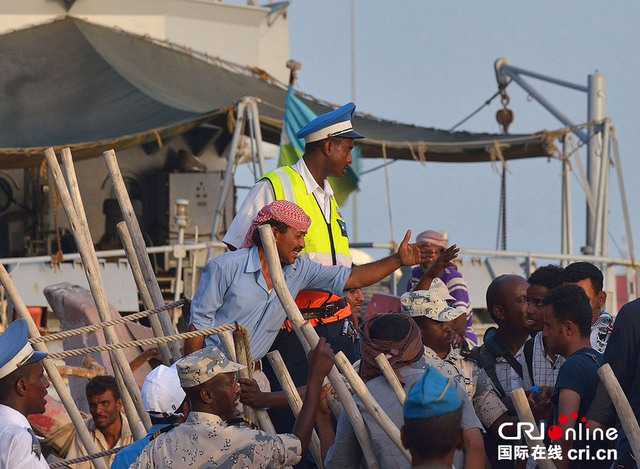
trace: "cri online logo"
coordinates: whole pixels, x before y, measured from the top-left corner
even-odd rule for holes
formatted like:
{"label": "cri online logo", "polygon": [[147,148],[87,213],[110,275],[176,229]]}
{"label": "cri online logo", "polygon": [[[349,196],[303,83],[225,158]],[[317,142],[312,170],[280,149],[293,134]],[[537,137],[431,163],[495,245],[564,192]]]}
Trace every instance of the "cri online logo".
{"label": "cri online logo", "polygon": [[[553,425],[548,428],[547,433],[551,440],[557,440],[562,438],[563,432],[562,428],[558,425]],[[568,416],[563,414],[558,417],[559,424],[565,425],[568,421]],[[572,419],[576,419],[579,415],[575,412],[572,412],[570,415]],[[582,416],[581,422],[585,423],[585,427],[589,429],[589,424],[586,424],[586,418]]]}
{"label": "cri online logo", "polygon": [[[563,438],[563,433],[566,438],[571,438],[574,440],[606,440],[615,441],[618,437],[618,432],[616,428],[601,429],[603,428],[590,429],[583,416],[574,428],[569,428],[564,431],[559,425],[553,425],[548,428],[546,432],[551,440],[557,440]],[[500,437],[506,440],[521,440],[524,435],[531,440],[544,440],[546,426],[544,422],[540,424],[539,432],[537,432],[535,427],[532,423],[526,422],[507,422],[500,425],[498,429],[498,433]],[[562,425],[566,424],[570,419],[567,415],[561,414],[558,418],[558,422]],[[515,435],[507,435],[503,432],[510,427],[515,427]],[[578,419],[578,414],[573,411],[570,415],[573,420]]]}

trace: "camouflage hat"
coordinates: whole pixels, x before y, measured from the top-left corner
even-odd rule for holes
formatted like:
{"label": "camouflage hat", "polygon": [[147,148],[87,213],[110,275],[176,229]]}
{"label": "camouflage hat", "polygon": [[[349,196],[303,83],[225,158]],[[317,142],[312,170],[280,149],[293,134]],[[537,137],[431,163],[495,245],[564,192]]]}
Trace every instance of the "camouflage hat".
{"label": "camouflage hat", "polygon": [[214,346],[209,346],[190,354],[177,362],[176,363],[178,374],[182,388],[190,388],[206,382],[221,373],[225,373],[234,372],[245,368],[245,366],[229,360],[224,353]]}
{"label": "camouflage hat", "polygon": [[429,290],[409,291],[401,296],[402,311],[412,317],[416,317],[423,316],[441,322],[447,322],[455,319],[465,313],[448,305],[444,297],[437,292]]}
{"label": "camouflage hat", "polygon": [[445,283],[439,278],[433,279],[429,288],[429,291],[434,291],[438,293],[447,301],[454,301],[457,299],[451,295]]}

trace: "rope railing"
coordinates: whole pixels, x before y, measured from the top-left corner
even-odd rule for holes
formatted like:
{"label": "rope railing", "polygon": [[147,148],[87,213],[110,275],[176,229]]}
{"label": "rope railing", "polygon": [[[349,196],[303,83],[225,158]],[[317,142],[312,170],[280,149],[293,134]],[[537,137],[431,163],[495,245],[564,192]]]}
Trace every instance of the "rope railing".
{"label": "rope railing", "polygon": [[30,344],[47,342],[70,337],[81,334],[98,330],[107,327],[132,321],[143,318],[152,314],[157,314],[164,311],[173,309],[181,306],[186,302],[185,298],[178,301],[161,306],[157,308],[136,313],[126,316],[95,324],[85,326],[75,329],[67,330],[47,335],[29,339]]}
{"label": "rope railing", "polygon": [[126,447],[126,446],[112,448],[98,453],[79,457],[67,460],[59,461],[49,464],[50,469],[54,469],[67,467],[74,464],[90,461],[96,459],[114,454]]}
{"label": "rope railing", "polygon": [[122,342],[78,349],[68,350],[61,352],[49,354],[46,358],[54,360],[81,355],[133,347],[154,345],[191,338],[216,334],[226,331],[231,331],[244,326],[229,324],[207,329],[187,332],[168,336],[158,337],[127,342]]}

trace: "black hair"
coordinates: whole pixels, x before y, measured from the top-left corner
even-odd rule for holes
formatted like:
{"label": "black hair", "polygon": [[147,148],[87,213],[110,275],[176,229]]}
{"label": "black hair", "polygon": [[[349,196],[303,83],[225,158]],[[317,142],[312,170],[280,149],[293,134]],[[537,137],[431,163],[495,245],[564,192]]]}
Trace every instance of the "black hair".
{"label": "black hair", "polygon": [[410,331],[410,322],[411,318],[398,313],[389,313],[384,315],[377,317],[371,325],[369,329],[369,335],[371,339],[395,342],[399,342],[406,338]]}
{"label": "black hair", "polygon": [[491,318],[494,322],[497,322],[497,318],[495,316],[493,311],[495,306],[499,305],[503,298],[501,297],[503,296],[500,288],[503,282],[508,278],[513,276],[505,274],[497,277],[491,282],[487,289],[486,294],[486,303],[489,314]]}
{"label": "black hair", "polygon": [[[275,220],[269,220],[264,223],[272,226],[276,228],[278,232],[282,234],[286,233],[289,227],[286,223]],[[252,239],[253,243],[257,246],[262,246],[262,243],[259,231],[257,228],[252,235]]]}
{"label": "black hair", "polygon": [[600,293],[603,288],[603,275],[599,268],[593,264],[588,262],[576,262],[569,265],[564,269],[562,277],[564,283],[576,283],[585,279],[590,279],[593,288],[596,293]]}
{"label": "black hair", "polygon": [[31,364],[25,365],[18,368],[6,376],[0,379],[0,403],[5,402],[9,397],[14,386],[17,381],[26,377],[29,373],[32,365],[36,365],[33,363]]}
{"label": "black hair", "polygon": [[[404,426],[404,433],[412,450],[416,453],[423,459],[430,459],[441,458],[447,455],[455,447],[461,432],[462,412],[462,406],[454,411],[434,417],[417,419],[405,419]],[[428,434],[428,438],[424,437]]]}
{"label": "black hair", "polygon": [[339,146],[343,143],[344,140],[349,139],[346,137],[334,136],[336,137],[331,137],[313,142],[305,144],[305,153],[311,153],[318,148],[323,146],[326,141],[331,141],[334,145]]}
{"label": "black hair", "polygon": [[121,397],[119,389],[115,377],[107,375],[105,376],[97,376],[93,378],[87,383],[85,391],[87,399],[99,395],[103,394],[108,391],[112,391],[115,401],[119,400]]}
{"label": "black hair", "polygon": [[573,322],[578,326],[581,336],[588,337],[591,331],[592,311],[588,297],[582,288],[576,285],[561,285],[549,291],[540,304],[544,306],[550,305],[557,321],[562,323],[568,320]]}
{"label": "black hair", "polygon": [[562,284],[563,280],[563,273],[564,269],[560,266],[551,264],[539,267],[530,275],[527,281],[530,285],[534,285],[546,287],[548,289],[552,289]]}

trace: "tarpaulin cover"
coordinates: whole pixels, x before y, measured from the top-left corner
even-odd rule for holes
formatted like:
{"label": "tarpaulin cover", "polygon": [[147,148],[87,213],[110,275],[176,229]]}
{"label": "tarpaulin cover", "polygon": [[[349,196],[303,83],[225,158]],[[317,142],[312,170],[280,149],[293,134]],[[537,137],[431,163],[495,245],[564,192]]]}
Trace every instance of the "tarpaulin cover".
{"label": "tarpaulin cover", "polygon": [[[164,46],[150,40],[68,17],[63,19],[0,36],[0,168],[26,167],[40,164],[43,149],[52,146],[57,149],[70,146],[75,158],[93,157],[110,148],[118,150],[183,133],[206,121],[222,126],[227,126],[228,112],[239,99],[245,96],[256,96],[261,99],[260,116],[263,138],[273,143],[279,143],[287,89],[259,73],[195,57],[187,52]],[[549,134],[507,136],[444,131],[391,122],[361,115],[354,118],[354,126],[368,138],[359,142],[364,157],[382,158],[384,148],[389,158],[460,162],[496,160],[496,147],[504,159],[550,155]],[[306,103],[319,115],[330,108],[307,98]]]}

